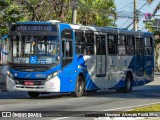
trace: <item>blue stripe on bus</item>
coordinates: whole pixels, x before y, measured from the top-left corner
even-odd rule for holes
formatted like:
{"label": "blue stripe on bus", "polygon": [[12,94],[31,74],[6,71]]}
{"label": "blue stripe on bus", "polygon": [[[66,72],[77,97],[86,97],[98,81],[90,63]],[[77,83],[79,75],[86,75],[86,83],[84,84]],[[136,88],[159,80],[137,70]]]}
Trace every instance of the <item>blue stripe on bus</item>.
{"label": "blue stripe on bus", "polygon": [[[133,57],[128,67],[128,70],[132,69],[133,71],[131,72],[135,75],[133,81],[133,86],[140,86],[148,83],[154,80],[150,79],[152,78],[153,71],[151,70],[151,66],[152,67],[154,66],[153,62],[151,62],[151,65],[147,66],[146,63],[147,65],[147,61],[152,61],[152,58],[153,60],[152,56],[144,56],[143,58],[144,62],[143,60],[144,66],[144,71],[142,71],[143,73],[143,75],[138,78],[137,74],[136,73],[137,67],[136,69],[137,65],[136,60],[137,56],[133,56]],[[116,89],[121,87],[125,87],[125,79],[120,79],[118,83],[114,86],[111,88],[109,89]]]}
{"label": "blue stripe on bus", "polygon": [[[85,79],[86,90],[95,90],[99,89],[92,80],[86,68],[85,63],[83,56],[78,56],[76,57],[75,57],[73,61],[69,64],[63,68],[62,73],[61,72],[58,76],[60,79],[61,83],[60,88],[60,92],[71,92],[75,91],[76,87],[76,80],[79,74],[83,74],[83,75]],[[78,68],[78,66],[79,65],[83,68]]]}

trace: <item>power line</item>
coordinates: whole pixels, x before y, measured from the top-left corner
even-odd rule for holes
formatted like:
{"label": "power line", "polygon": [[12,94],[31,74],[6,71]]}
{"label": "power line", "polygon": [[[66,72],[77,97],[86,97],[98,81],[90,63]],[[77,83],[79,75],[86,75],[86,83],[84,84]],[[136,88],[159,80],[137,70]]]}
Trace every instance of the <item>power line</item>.
{"label": "power line", "polygon": [[[116,12],[117,14],[117,18],[124,18],[133,19],[133,13],[132,15],[133,11],[123,10],[121,11]],[[127,8],[126,9],[130,8],[128,9],[133,9],[133,1],[128,4],[121,8],[124,8],[125,6],[129,7]]]}
{"label": "power line", "polygon": [[142,7],[138,9],[140,10],[149,2],[145,2],[147,3],[143,4],[143,6],[140,6]]}
{"label": "power line", "polygon": [[120,28],[126,24],[129,20],[128,18],[120,27]]}
{"label": "power line", "polygon": [[128,4],[124,6],[119,9],[120,10],[126,7],[128,7],[128,5],[132,5],[132,2],[128,3]]}
{"label": "power line", "polygon": [[[149,2],[146,2],[146,3],[142,5],[139,9],[140,10]],[[126,27],[127,28],[128,28],[135,22],[133,22]]]}

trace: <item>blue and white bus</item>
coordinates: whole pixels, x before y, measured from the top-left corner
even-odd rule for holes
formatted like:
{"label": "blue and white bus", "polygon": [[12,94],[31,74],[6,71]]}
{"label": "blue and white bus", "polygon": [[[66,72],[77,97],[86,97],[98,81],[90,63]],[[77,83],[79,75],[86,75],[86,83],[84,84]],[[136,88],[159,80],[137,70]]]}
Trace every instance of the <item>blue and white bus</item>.
{"label": "blue and white bus", "polygon": [[82,96],[86,91],[94,91],[106,89],[114,89],[118,92],[128,92],[132,91],[132,87],[143,85],[154,80],[154,59],[153,38],[153,34],[148,32],[126,30],[122,29],[103,27],[96,27],[62,23],[53,20],[46,22],[18,22],[11,25],[9,34],[8,36],[10,40],[10,48],[8,56],[8,66],[7,89],[10,91],[27,91],[30,97],[38,97],[42,93],[51,93],[55,92],[62,93],[72,93],[78,97]]}

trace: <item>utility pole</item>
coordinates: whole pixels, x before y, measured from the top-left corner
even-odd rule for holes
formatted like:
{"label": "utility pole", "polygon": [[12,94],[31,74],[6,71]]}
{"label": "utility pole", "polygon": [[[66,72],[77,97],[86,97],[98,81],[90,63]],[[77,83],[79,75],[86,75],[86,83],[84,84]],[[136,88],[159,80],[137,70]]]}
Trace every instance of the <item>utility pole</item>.
{"label": "utility pole", "polygon": [[137,31],[138,24],[138,20],[137,11],[136,13],[137,9],[137,0],[134,0],[134,31]]}
{"label": "utility pole", "polygon": [[72,23],[76,24],[77,14],[77,9],[78,1],[77,0],[73,0],[72,7]]}

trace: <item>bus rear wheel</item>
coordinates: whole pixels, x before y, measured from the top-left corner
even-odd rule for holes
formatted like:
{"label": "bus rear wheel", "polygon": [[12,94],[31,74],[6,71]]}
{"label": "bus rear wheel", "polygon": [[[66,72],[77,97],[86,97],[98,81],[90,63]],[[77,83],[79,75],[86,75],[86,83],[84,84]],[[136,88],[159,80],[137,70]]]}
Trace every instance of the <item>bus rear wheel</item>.
{"label": "bus rear wheel", "polygon": [[132,77],[130,73],[128,73],[126,77],[125,83],[125,87],[116,89],[116,92],[119,93],[125,93],[133,91],[132,90]]}
{"label": "bus rear wheel", "polygon": [[131,92],[132,90],[132,80],[133,82],[131,74],[127,74],[125,82],[125,85],[124,92]]}
{"label": "bus rear wheel", "polygon": [[38,98],[40,93],[38,92],[28,92],[28,95],[33,98]]}
{"label": "bus rear wheel", "polygon": [[76,88],[74,93],[72,94],[76,97],[81,97],[84,93],[84,91],[85,85],[83,77],[80,75],[77,77],[76,84]]}

